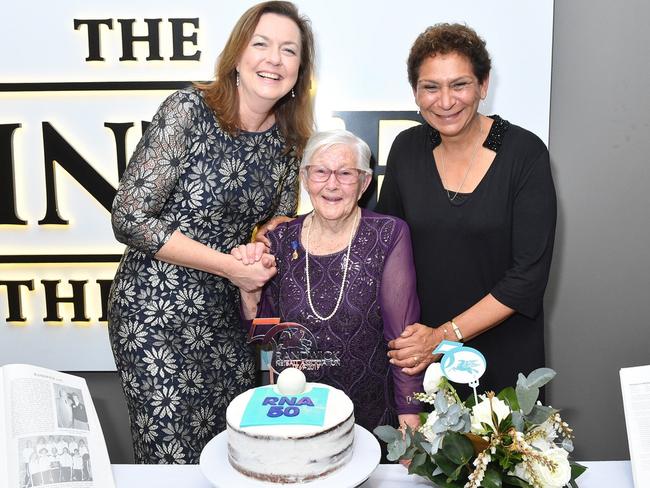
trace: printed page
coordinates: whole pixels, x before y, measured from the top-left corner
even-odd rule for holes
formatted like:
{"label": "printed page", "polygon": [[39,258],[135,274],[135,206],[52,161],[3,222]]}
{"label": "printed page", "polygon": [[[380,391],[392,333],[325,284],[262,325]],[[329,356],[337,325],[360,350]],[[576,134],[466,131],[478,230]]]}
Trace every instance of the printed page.
{"label": "printed page", "polygon": [[114,488],[111,467],[102,432],[93,403],[84,379],[48,369],[25,365],[8,365],[3,368],[4,372],[5,405],[9,421],[6,426],[8,443],[6,460],[9,476],[7,488],[21,488],[29,486],[55,486],[59,488]]}
{"label": "printed page", "polygon": [[8,424],[5,406],[8,400],[5,396],[5,392],[3,378],[3,368],[0,366],[0,486],[7,482],[6,477],[8,472],[7,461],[7,452],[8,446],[6,442],[8,439],[6,427]]}
{"label": "printed page", "polygon": [[620,376],[629,448],[635,487],[650,487],[650,365],[644,366],[620,369]]}

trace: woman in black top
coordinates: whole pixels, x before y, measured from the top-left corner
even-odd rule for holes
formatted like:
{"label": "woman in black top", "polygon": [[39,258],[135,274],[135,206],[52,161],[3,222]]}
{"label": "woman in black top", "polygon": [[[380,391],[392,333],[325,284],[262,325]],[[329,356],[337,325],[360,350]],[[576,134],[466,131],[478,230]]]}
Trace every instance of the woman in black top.
{"label": "woman in black top", "polygon": [[485,355],[489,367],[481,380],[481,389],[498,389],[515,384],[518,372],[526,374],[544,364],[543,298],[552,256],[556,216],[556,201],[547,148],[537,136],[496,116],[486,117],[478,112],[479,102],[487,96],[491,63],[483,40],[469,27],[457,24],[439,24],[429,28],[415,40],[408,59],[408,74],[418,107],[426,123],[407,130],[398,135],[391,149],[377,210],[406,220],[411,228],[422,324],[409,325],[401,337],[391,342],[391,361],[409,373],[420,373],[434,358],[431,353],[443,339],[467,342]]}

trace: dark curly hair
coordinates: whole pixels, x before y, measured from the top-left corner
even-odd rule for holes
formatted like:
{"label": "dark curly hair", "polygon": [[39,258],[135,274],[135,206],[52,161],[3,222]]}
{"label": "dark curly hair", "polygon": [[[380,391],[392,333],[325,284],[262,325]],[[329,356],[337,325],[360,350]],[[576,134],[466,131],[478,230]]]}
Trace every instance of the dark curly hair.
{"label": "dark curly hair", "polygon": [[465,57],[470,61],[475,75],[481,84],[486,81],[491,69],[491,60],[484,40],[471,28],[463,24],[440,23],[429,27],[419,35],[411,48],[407,62],[408,79],[411,86],[415,91],[420,68],[426,58],[441,54],[457,53]]}

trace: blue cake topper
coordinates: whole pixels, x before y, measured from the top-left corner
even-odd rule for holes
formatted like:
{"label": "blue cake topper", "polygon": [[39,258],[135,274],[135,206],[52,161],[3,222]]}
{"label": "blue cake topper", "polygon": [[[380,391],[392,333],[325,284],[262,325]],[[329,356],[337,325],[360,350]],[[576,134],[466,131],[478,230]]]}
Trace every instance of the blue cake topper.
{"label": "blue cake topper", "polygon": [[311,425],[322,426],[325,418],[329,389],[320,387],[314,387],[298,395],[282,395],[274,385],[255,389],[245,409],[240,422],[240,427],[271,425]]}
{"label": "blue cake topper", "polygon": [[432,354],[444,354],[440,362],[443,374],[451,381],[456,383],[467,384],[473,388],[476,401],[477,399],[476,387],[479,385],[479,379],[485,373],[487,364],[485,358],[481,352],[474,348],[465,346],[463,343],[444,340],[436,347]]}

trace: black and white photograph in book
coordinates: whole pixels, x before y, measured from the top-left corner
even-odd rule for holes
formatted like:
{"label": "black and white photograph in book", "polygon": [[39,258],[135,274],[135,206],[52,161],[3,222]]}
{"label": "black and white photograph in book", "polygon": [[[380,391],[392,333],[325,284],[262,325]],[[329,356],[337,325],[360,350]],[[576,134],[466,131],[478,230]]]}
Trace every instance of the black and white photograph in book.
{"label": "black and white photograph in book", "polygon": [[57,426],[61,428],[82,430],[89,431],[88,419],[82,393],[80,389],[75,388],[58,384],[53,384],[57,422]]}
{"label": "black and white photograph in book", "polygon": [[20,454],[19,481],[18,488],[25,488],[37,486],[44,486],[61,483],[93,481],[87,437],[78,436],[49,436],[35,436],[18,439],[18,449]]}

